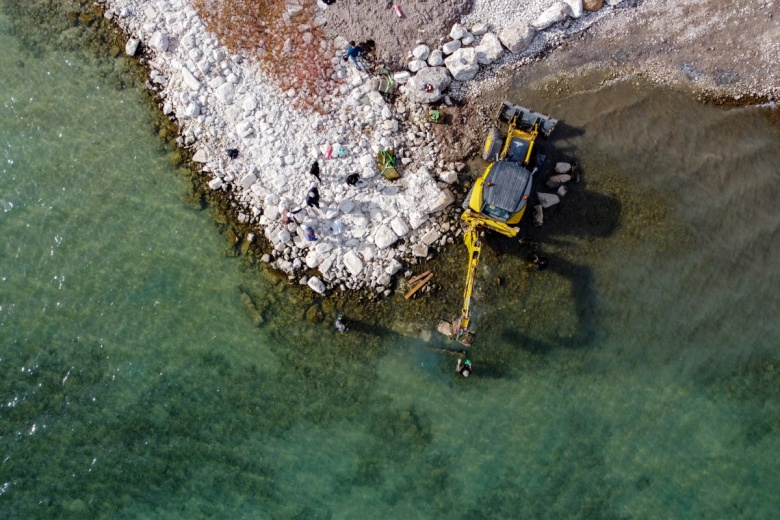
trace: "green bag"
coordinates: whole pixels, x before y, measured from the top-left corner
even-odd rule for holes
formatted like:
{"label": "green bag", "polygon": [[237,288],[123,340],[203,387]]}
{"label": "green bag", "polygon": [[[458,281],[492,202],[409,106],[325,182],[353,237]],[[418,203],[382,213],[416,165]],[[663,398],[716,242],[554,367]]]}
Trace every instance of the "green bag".
{"label": "green bag", "polygon": [[392,149],[378,151],[377,158],[377,163],[380,173],[388,180],[395,180],[401,177],[395,167],[396,162],[396,158]]}

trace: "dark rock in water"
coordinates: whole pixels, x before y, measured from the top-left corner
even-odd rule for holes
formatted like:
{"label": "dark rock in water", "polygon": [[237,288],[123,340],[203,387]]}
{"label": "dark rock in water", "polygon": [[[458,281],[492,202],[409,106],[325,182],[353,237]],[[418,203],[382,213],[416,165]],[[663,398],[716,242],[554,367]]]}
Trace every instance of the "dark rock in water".
{"label": "dark rock in water", "polygon": [[312,323],[320,323],[323,319],[323,314],[321,310],[318,305],[311,305],[306,311],[305,317],[307,322]]}

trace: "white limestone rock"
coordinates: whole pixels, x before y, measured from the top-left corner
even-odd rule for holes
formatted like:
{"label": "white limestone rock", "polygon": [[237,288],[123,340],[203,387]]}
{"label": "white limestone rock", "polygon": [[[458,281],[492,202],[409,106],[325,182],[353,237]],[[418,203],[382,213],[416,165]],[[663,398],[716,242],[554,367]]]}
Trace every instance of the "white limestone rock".
{"label": "white limestone rock", "polygon": [[460,40],[453,40],[442,45],[442,51],[445,55],[449,55],[453,53],[457,50],[461,48],[462,44],[461,44]]}
{"label": "white limestone rock", "polygon": [[466,32],[466,30],[462,24],[456,22],[453,26],[448,36],[453,40],[458,40],[463,37]]}
{"label": "white limestone rock", "polygon": [[430,54],[430,50],[428,46],[423,44],[418,46],[413,49],[412,54],[416,59],[421,60],[426,60]]}
{"label": "white limestone rock", "polygon": [[426,61],[421,59],[414,59],[416,60],[411,60],[408,64],[407,68],[412,72],[416,72],[429,66]]}
{"label": "white limestone rock", "polygon": [[324,294],[326,291],[326,287],[324,283],[318,276],[313,276],[308,280],[307,284],[313,291],[319,294]]}
{"label": "white limestone rock", "polygon": [[126,55],[130,56],[134,56],[136,53],[140,44],[140,40],[136,38],[130,38],[126,44],[125,51]]}
{"label": "white limestone rock", "polygon": [[196,92],[200,90],[201,84],[189,70],[187,67],[182,67],[182,78],[187,88],[191,90]]}
{"label": "white limestone rock", "polygon": [[238,123],[235,128],[236,132],[240,137],[244,138],[250,136],[254,132],[254,128],[249,121],[243,121]]}
{"label": "white limestone rock", "polygon": [[393,74],[393,79],[396,83],[400,84],[404,84],[408,82],[411,77],[411,76],[410,72],[406,71],[400,71]]}
{"label": "white limestone rock", "polygon": [[439,231],[435,229],[432,229],[427,232],[421,237],[422,242],[428,246],[432,245],[439,239],[441,235]]}
{"label": "white limestone rock", "polygon": [[464,35],[460,40],[463,46],[468,46],[472,44],[475,40],[475,39],[474,35],[469,32],[468,32],[464,34]]}
{"label": "white limestone rock", "polygon": [[243,176],[239,182],[239,186],[243,188],[247,189],[253,184],[257,181],[255,174],[250,172]]}
{"label": "white limestone rock", "polygon": [[527,48],[531,43],[536,35],[536,29],[523,22],[517,22],[499,31],[498,37],[502,44],[512,53],[518,53]]}
{"label": "white limestone rock", "polygon": [[503,52],[503,47],[498,37],[493,33],[486,33],[479,44],[476,48],[477,63],[484,65],[488,65],[499,59]]}
{"label": "white limestone rock", "polygon": [[564,1],[559,1],[554,3],[549,7],[530,24],[537,30],[544,30],[556,23],[565,20],[569,14],[569,7]]}
{"label": "white limestone rock", "polygon": [[233,104],[234,100],[235,92],[234,86],[230,83],[224,83],[218,88],[216,90],[215,94],[218,100],[225,105],[229,105]]}
{"label": "white limestone rock", "polygon": [[482,23],[478,23],[473,25],[471,29],[471,33],[476,36],[481,36],[485,34],[489,31],[489,27],[488,24]]}
{"label": "white limestone rock", "polygon": [[444,182],[448,184],[452,184],[457,181],[458,177],[456,171],[443,171],[438,174],[439,179]]}
{"label": "white limestone rock", "polygon": [[192,160],[195,162],[202,163],[206,163],[208,159],[207,158],[207,154],[206,149],[202,148],[197,150],[193,156]]}
{"label": "white limestone rock", "polygon": [[402,264],[396,259],[394,257],[384,269],[385,273],[391,276],[395,275],[402,267]]}
{"label": "white limestone rock", "polygon": [[223,184],[223,182],[221,178],[217,177],[208,182],[208,185],[211,190],[218,190]]}
{"label": "white limestone rock", "polygon": [[409,232],[409,228],[404,220],[401,216],[397,216],[391,220],[390,225],[393,231],[398,237],[402,237],[406,236]]}
{"label": "white limestone rock", "polygon": [[164,53],[167,52],[169,45],[169,38],[166,32],[156,32],[152,37],[149,42],[150,48],[160,53]]}
{"label": "white limestone rock", "polygon": [[418,257],[426,257],[428,254],[428,245],[421,243],[417,243],[412,248],[412,252],[413,256]]}
{"label": "white limestone rock", "polygon": [[447,68],[443,67],[429,67],[422,70],[408,81],[407,88],[407,96],[413,101],[419,103],[433,103],[440,100],[444,91],[450,84],[452,79]]}
{"label": "white limestone rock", "polygon": [[435,197],[429,200],[428,205],[429,212],[434,213],[441,211],[454,202],[455,198],[451,191],[449,189],[445,188]]}
{"label": "white limestone rock", "polygon": [[384,224],[379,226],[374,234],[374,242],[377,247],[381,250],[388,248],[398,240],[398,237],[393,230],[388,226]]}
{"label": "white limestone rock", "polygon": [[606,0],[606,4],[612,6],[613,6],[617,5],[623,1],[624,0]]}
{"label": "white limestone rock", "polygon": [[343,257],[343,261],[346,268],[351,273],[353,277],[357,277],[363,270],[364,266],[363,262],[358,255],[356,251],[350,249]]}
{"label": "white limestone rock", "polygon": [[552,189],[562,185],[571,180],[571,175],[565,174],[558,174],[549,177],[545,183],[548,188]]}
{"label": "white limestone rock", "polygon": [[548,208],[560,202],[560,197],[554,194],[539,192],[537,194],[541,205],[544,209]]}
{"label": "white limestone rock", "polygon": [[557,162],[555,166],[555,172],[558,174],[565,174],[570,172],[572,168],[572,164],[565,162]]}
{"label": "white limestone rock", "polygon": [[572,18],[577,19],[581,17],[583,13],[583,0],[562,0],[567,4],[568,8],[568,15]]}
{"label": "white limestone rock", "polygon": [[444,65],[444,56],[442,51],[437,49],[431,52],[429,58],[428,56],[427,62],[430,67],[436,67]]}
{"label": "white limestone rock", "polygon": [[461,48],[454,52],[452,55],[445,59],[445,64],[455,80],[462,81],[466,81],[471,79],[475,76],[479,69],[479,65],[477,61],[476,50],[473,48]]}
{"label": "white limestone rock", "polygon": [[258,106],[257,99],[253,94],[248,94],[250,95],[245,96],[242,103],[242,109],[246,112],[250,112],[255,110]]}
{"label": "white limestone rock", "polygon": [[189,103],[185,109],[184,113],[185,117],[190,118],[194,118],[200,116],[200,106],[195,103]]}

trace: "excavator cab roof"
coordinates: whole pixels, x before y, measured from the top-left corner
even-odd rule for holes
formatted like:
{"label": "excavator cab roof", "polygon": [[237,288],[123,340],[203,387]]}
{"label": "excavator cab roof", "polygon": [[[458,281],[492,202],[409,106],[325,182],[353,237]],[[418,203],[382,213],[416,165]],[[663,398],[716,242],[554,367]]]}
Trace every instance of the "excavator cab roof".
{"label": "excavator cab roof", "polygon": [[503,161],[494,163],[490,166],[482,186],[482,203],[479,207],[481,213],[488,217],[502,222],[506,221],[523,208],[526,202],[526,197],[530,191],[532,179],[532,173],[516,163]]}

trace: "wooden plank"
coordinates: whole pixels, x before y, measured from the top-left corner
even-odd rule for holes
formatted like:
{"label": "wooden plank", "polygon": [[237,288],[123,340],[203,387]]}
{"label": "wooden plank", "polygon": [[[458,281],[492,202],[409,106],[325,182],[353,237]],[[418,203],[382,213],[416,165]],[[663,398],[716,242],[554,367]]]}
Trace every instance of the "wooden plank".
{"label": "wooden plank", "polygon": [[413,277],[406,282],[411,286],[426,276],[432,272],[428,270],[421,274]]}
{"label": "wooden plank", "polygon": [[428,275],[419,282],[419,284],[414,287],[405,295],[405,299],[409,299],[427,283],[433,277],[433,273],[429,273]]}

